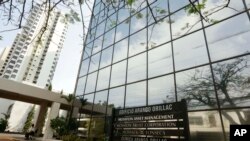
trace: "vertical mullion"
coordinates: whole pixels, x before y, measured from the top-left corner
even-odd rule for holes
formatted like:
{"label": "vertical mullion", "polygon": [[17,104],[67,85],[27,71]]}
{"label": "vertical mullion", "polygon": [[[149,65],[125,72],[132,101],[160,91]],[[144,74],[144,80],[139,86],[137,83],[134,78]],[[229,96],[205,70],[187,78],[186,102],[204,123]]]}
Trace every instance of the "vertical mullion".
{"label": "vertical mullion", "polygon": [[[149,47],[148,42],[149,44],[148,39],[148,33],[149,35],[148,31],[149,33],[148,26],[148,17],[150,16],[146,16],[146,23],[147,21],[146,26],[146,34],[147,32],[146,39],[146,43],[147,41],[146,46],[146,106],[148,106],[148,88],[149,90],[148,85],[149,87],[148,83],[149,79],[148,81],[149,75],[148,74],[149,62],[149,58],[148,60],[149,53],[148,49]],[[148,6],[146,12],[148,15],[149,13]]]}
{"label": "vertical mullion", "polygon": [[[130,11],[129,13],[129,17],[128,17],[130,20],[128,24],[129,24],[129,31],[127,39],[128,37],[128,44],[127,49],[128,47],[127,52],[127,56],[126,61],[127,59],[126,65],[126,69],[125,84],[124,99],[124,105],[123,109],[125,109],[126,103],[127,88],[127,84],[128,74],[128,63],[129,59],[128,61],[129,53],[130,42],[130,38],[131,34],[130,36],[131,30],[130,31],[131,25],[131,20],[132,22],[131,18],[132,20],[131,13]],[[124,9],[126,6],[125,4],[125,6]]]}
{"label": "vertical mullion", "polygon": [[[89,72],[91,60],[91,56],[93,51],[94,41],[95,43],[95,37],[94,37],[93,41],[91,42],[93,42],[90,55],[89,57],[89,61],[87,73],[88,74]],[[92,104],[92,109],[90,113],[90,122],[89,120],[90,125],[88,129],[88,136],[89,138],[91,125],[92,117],[93,106]],[[87,82],[88,78],[88,76],[90,75],[86,75],[85,87],[84,88],[83,95],[83,99],[85,96],[84,95],[86,91]],[[92,11],[93,14],[91,20],[91,25],[92,23],[92,18],[97,18],[93,16],[95,16],[93,12]],[[96,31],[97,26],[93,27],[95,28],[95,34],[93,35],[95,35],[97,30]],[[96,0],[94,3],[93,10],[95,8]],[[98,18],[96,22],[98,22],[99,16],[98,17]],[[94,103],[94,97],[93,99],[93,103]]]}
{"label": "vertical mullion", "polygon": [[[217,103],[219,114],[219,115],[221,122],[222,129],[223,133],[224,141],[226,141],[226,135],[224,127],[224,124],[221,111],[221,107],[220,106],[218,94],[216,88],[215,82],[215,78],[213,70],[212,62],[210,53],[208,45],[208,41],[207,40],[205,28],[203,20],[200,14],[200,18],[202,26],[203,33],[206,47],[208,57],[210,70],[211,72],[213,84],[214,89]],[[199,4],[199,1],[198,2]]]}
{"label": "vertical mullion", "polygon": [[247,15],[250,21],[250,16],[249,11],[247,7],[246,1],[244,0],[243,0],[243,4],[246,11]]}
{"label": "vertical mullion", "polygon": [[174,81],[175,95],[176,103],[178,101],[177,96],[177,91],[176,76],[175,64],[174,53],[173,41],[172,28],[171,16],[170,11],[171,13],[170,9],[170,5],[169,0],[168,1],[168,6],[169,20],[170,35],[171,45],[172,57],[173,69]]}
{"label": "vertical mullion", "polygon": [[[107,112],[109,101],[110,87],[111,83],[112,71],[113,64],[114,50],[115,44],[114,46],[115,42],[116,34],[117,24],[118,16],[118,12],[114,12],[117,14],[116,17],[116,24],[114,28],[115,32],[114,30],[114,38],[113,42],[111,46],[112,47],[112,51],[111,56],[112,54],[110,68],[109,81],[107,93],[107,105],[105,111],[106,115],[105,113],[105,122],[104,124],[106,128],[107,124],[106,123],[107,119],[106,121],[107,117]],[[114,126],[112,124],[112,122],[110,126]],[[112,114],[111,116],[113,116]]]}

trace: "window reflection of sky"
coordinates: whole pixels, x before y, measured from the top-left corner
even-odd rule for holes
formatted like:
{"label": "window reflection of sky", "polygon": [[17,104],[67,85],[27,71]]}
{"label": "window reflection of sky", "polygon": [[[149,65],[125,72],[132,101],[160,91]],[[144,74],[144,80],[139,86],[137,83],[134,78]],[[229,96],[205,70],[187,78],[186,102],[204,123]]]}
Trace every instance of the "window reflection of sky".
{"label": "window reflection of sky", "polygon": [[[189,68],[209,63],[205,40],[199,15],[189,14],[183,9],[176,12],[174,12],[187,4],[187,0],[174,1],[176,0],[170,0],[170,10],[173,14],[170,16],[171,22],[168,21],[169,17],[166,17],[164,22],[149,26],[148,31],[142,28],[146,26],[145,17],[137,19],[133,16],[130,21],[125,19],[129,16],[127,9],[119,10],[118,15],[118,25],[116,29],[116,34],[114,34],[115,28],[104,35],[104,40],[103,49],[110,46],[112,43],[116,43],[108,50],[104,50],[103,54],[101,57],[101,68],[110,65],[111,60],[111,48],[114,48],[114,52],[113,63],[117,62],[127,58],[128,45],[129,47],[129,56],[132,56],[147,50],[147,44],[146,37],[148,37],[148,49],[153,49],[148,52],[149,61],[148,68],[149,78],[173,72],[173,66],[171,44],[161,45],[162,44],[170,41],[170,23],[172,28],[172,38],[177,40],[173,40],[173,49],[175,64],[175,69],[179,71]],[[249,21],[245,13],[210,27],[205,28],[207,42],[212,61],[217,61],[250,52],[248,39]],[[146,79],[146,56],[144,53],[137,56],[130,58],[128,62],[128,82],[134,82],[140,80]],[[122,61],[112,66],[111,87],[125,84],[126,68],[126,61]],[[218,13],[209,15],[207,19],[218,20],[226,18],[244,10],[243,3],[233,0],[230,6],[237,10],[227,9],[223,9]],[[221,0],[209,0],[203,12],[214,10],[216,6],[223,4]],[[171,92],[165,90],[159,93],[159,97],[155,95],[157,100],[152,100],[148,103],[157,103],[158,98],[164,97]],[[97,69],[95,65],[91,65],[90,73]],[[205,27],[213,22],[207,22],[203,20]],[[178,82],[186,80],[182,77],[178,77]],[[100,78],[97,83],[108,82]],[[168,90],[174,90],[174,86],[169,85],[173,88],[168,87]],[[128,29],[130,25],[130,32],[132,35],[128,38],[129,31]],[[195,31],[196,32],[184,37],[183,36]],[[149,15],[149,23],[152,23],[152,20]],[[95,53],[99,51],[99,49],[93,49]],[[157,1],[154,5],[160,5]],[[148,10],[145,8],[142,13]],[[165,10],[169,11],[165,5]],[[97,26],[97,30],[102,27]],[[189,76],[194,73],[188,73]],[[249,4],[249,1],[245,1]],[[97,33],[101,35],[102,33]]]}

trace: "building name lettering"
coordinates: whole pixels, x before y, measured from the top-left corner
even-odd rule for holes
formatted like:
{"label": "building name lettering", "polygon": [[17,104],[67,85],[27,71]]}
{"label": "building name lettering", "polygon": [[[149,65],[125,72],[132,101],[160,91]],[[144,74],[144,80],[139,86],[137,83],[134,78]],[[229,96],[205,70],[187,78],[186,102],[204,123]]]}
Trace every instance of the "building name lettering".
{"label": "building name lettering", "polygon": [[174,114],[169,114],[167,115],[158,115],[142,116],[128,117],[123,117],[117,118],[117,121],[121,121],[119,122],[126,121],[136,121],[151,120],[165,120],[174,119]]}
{"label": "building name lettering", "polygon": [[159,105],[147,107],[143,107],[133,108],[129,109],[119,110],[118,114],[120,115],[124,115],[137,114],[143,113],[158,112],[169,111],[173,110],[173,105],[171,104],[167,104],[165,105]]}
{"label": "building name lettering", "polygon": [[121,141],[168,141],[168,139],[160,138],[146,138],[132,137],[123,137],[122,136]]}

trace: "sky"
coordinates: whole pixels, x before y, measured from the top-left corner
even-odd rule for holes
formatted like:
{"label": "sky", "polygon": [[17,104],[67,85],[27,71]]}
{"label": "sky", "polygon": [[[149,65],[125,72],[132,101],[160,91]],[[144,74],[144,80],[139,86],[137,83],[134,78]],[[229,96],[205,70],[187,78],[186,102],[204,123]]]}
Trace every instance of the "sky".
{"label": "sky", "polygon": [[[70,24],[66,37],[63,48],[61,52],[59,60],[54,75],[55,73],[52,83],[53,91],[59,91],[63,90],[64,93],[73,93],[74,91],[75,84],[78,71],[79,64],[81,56],[83,45],[81,38],[82,37],[81,32],[82,34],[82,24],[83,23],[79,22],[78,23]],[[6,46],[11,46],[14,40],[17,33],[22,31],[21,30],[17,30],[5,32],[1,32],[1,31],[15,28],[14,26],[10,25],[11,24],[6,25],[6,21],[2,20],[4,16],[1,12],[0,14],[0,34],[3,38],[3,40],[0,40],[0,55],[3,50]],[[84,16],[85,26],[87,26],[88,27],[90,19],[91,12],[88,7],[84,3],[82,7]],[[79,6],[75,7],[74,6],[74,10],[80,13]],[[90,0],[89,4],[92,9],[93,1],[95,0]]]}

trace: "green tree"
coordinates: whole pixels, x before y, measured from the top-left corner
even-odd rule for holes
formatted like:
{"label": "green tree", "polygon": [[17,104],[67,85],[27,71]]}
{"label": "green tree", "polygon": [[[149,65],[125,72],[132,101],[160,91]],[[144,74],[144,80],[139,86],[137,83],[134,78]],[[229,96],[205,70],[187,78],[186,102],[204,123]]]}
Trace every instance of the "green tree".
{"label": "green tree", "polygon": [[50,125],[52,129],[56,132],[59,137],[61,137],[61,136],[66,134],[66,119],[63,117],[56,117],[55,119],[51,119],[51,121]]}
{"label": "green tree", "polygon": [[34,105],[28,114],[28,115],[25,122],[23,129],[23,131],[25,134],[32,125],[33,123],[35,109],[35,105]]}

